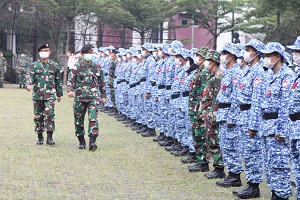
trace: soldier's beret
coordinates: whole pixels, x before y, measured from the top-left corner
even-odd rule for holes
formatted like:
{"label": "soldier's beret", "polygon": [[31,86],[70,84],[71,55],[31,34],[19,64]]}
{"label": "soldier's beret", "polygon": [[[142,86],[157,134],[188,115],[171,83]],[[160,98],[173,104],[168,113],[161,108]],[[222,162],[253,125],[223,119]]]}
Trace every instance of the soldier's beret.
{"label": "soldier's beret", "polygon": [[50,47],[49,43],[45,43],[41,45],[40,45],[38,49],[38,52],[43,49],[47,48],[51,48]]}
{"label": "soldier's beret", "polygon": [[90,51],[90,50],[94,48],[94,46],[90,44],[87,44],[83,46],[81,50],[82,53],[86,53]]}

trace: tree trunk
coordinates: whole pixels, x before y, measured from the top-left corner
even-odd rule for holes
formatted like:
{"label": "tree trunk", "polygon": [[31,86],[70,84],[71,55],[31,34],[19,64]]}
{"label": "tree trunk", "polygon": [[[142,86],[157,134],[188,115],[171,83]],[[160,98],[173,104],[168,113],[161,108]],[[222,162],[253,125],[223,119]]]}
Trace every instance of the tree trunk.
{"label": "tree trunk", "polygon": [[140,33],[141,39],[141,45],[145,44],[144,43],[145,37],[145,31],[143,29]]}
{"label": "tree trunk", "polygon": [[280,37],[281,30],[279,29],[281,29],[281,25],[280,18],[281,17],[280,12],[278,12],[276,13],[277,21],[276,33],[277,35],[276,34],[277,38],[278,40]]}
{"label": "tree trunk", "polygon": [[218,20],[216,17],[214,27],[214,32],[213,36],[214,38],[213,49],[216,50],[217,49],[217,45],[218,31]]}
{"label": "tree trunk", "polygon": [[65,57],[64,73],[63,81],[63,85],[66,85],[67,80],[68,62],[68,58],[67,54],[69,50],[70,35],[70,31],[71,23],[73,21],[67,20],[67,35],[66,42]]}

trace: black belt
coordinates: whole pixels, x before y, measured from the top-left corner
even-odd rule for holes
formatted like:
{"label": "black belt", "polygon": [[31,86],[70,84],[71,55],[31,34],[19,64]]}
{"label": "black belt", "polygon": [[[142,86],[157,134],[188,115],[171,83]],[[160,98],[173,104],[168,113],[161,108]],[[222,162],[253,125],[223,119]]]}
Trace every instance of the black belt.
{"label": "black belt", "polygon": [[156,82],[151,82],[151,86],[156,86]]}
{"label": "black belt", "polygon": [[227,108],[231,107],[231,104],[224,103],[220,103],[219,105],[218,103],[218,108]]}
{"label": "black belt", "polygon": [[158,89],[163,89],[167,86],[163,85],[160,85],[159,84]]}
{"label": "black belt", "polygon": [[122,81],[117,81],[117,84],[120,84],[121,82]]}
{"label": "black belt", "polygon": [[140,78],[140,82],[145,82],[146,80],[146,78],[142,78],[141,80]]}
{"label": "black belt", "polygon": [[126,84],[129,84],[129,81],[126,81]]}
{"label": "black belt", "polygon": [[277,119],[278,117],[278,113],[274,112],[272,113],[264,113],[263,115],[263,119],[267,120],[272,119]]}
{"label": "black belt", "polygon": [[167,85],[166,88],[166,90],[170,90],[171,89],[171,85]]}
{"label": "black belt", "polygon": [[172,94],[171,97],[173,99],[179,98],[180,96],[180,94]]}
{"label": "black belt", "polygon": [[242,111],[249,110],[251,108],[251,104],[242,104],[244,105],[240,105],[240,110]]}
{"label": "black belt", "polygon": [[290,114],[289,116],[292,121],[295,121],[300,120],[300,113],[296,113],[294,114]]}
{"label": "black belt", "polygon": [[106,76],[109,74],[107,73],[103,74]]}
{"label": "black belt", "polygon": [[136,84],[132,84],[134,85],[131,85],[128,87],[132,88],[136,86]]}
{"label": "black belt", "polygon": [[126,81],[127,80],[124,79],[120,80],[121,83],[126,82]]}
{"label": "black belt", "polygon": [[182,93],[183,98],[184,97],[189,96],[189,91],[186,91]]}

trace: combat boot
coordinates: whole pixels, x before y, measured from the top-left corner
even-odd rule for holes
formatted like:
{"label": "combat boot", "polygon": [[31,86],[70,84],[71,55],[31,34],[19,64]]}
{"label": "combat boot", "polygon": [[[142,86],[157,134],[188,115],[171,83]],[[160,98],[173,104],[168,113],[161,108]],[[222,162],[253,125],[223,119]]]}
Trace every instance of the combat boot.
{"label": "combat boot", "polygon": [[19,88],[22,88],[22,84],[21,85],[20,83]]}
{"label": "combat boot", "polygon": [[26,87],[24,83],[23,88],[24,90]]}
{"label": "combat boot", "polygon": [[89,151],[95,151],[97,149],[97,145],[95,144],[96,140],[96,138],[97,136],[92,134],[88,137],[90,137],[89,142]]}
{"label": "combat boot", "polygon": [[141,128],[142,128],[142,124],[138,123],[135,124],[135,125],[131,127],[133,131],[135,131]]}
{"label": "combat boot", "polygon": [[135,122],[135,121],[130,119],[128,122],[128,123],[125,124],[126,127],[131,127]]}
{"label": "combat boot", "polygon": [[219,186],[226,187],[238,187],[242,186],[242,183],[240,177],[240,173],[236,174],[231,172],[229,172],[228,176],[223,180],[218,181],[215,183]]}
{"label": "combat boot", "polygon": [[272,196],[271,200],[288,200],[288,198],[282,198],[277,195],[276,195],[275,191],[272,191]]}
{"label": "combat boot", "polygon": [[167,151],[176,151],[181,149],[182,148],[180,144],[179,144],[177,139],[175,139],[173,144],[170,146],[166,146],[165,149]]}
{"label": "combat boot", "polygon": [[110,110],[110,108],[105,106],[104,105],[103,111],[104,113],[108,113]]}
{"label": "combat boot", "polygon": [[143,125],[143,127],[135,132],[139,133],[144,133],[148,131],[148,129],[147,125]]}
{"label": "combat boot", "polygon": [[52,136],[53,134],[53,132],[47,132],[47,142],[45,142],[49,145],[55,145],[55,141],[54,143]]}
{"label": "combat boot", "polygon": [[84,135],[79,135],[78,137],[77,135],[79,142],[79,149],[85,149],[86,148],[86,144],[85,140]]}
{"label": "combat boot", "polygon": [[226,177],[226,175],[224,171],[224,167],[220,167],[222,168],[216,168],[211,172],[204,174],[204,178],[205,177],[209,179],[212,179],[221,178],[221,179]]}
{"label": "combat boot", "polygon": [[237,196],[242,199],[249,199],[256,198],[260,197],[260,194],[259,183],[254,183],[248,182],[246,187],[245,187],[241,190],[233,191],[233,193],[236,197]]}
{"label": "combat boot", "polygon": [[198,164],[191,166],[188,167],[189,172],[200,172],[198,171],[203,172],[209,171],[209,165],[207,164],[196,163]]}
{"label": "combat boot", "polygon": [[118,114],[118,112],[116,108],[113,108],[111,112],[107,113],[109,116],[116,116],[114,115]]}
{"label": "combat boot", "polygon": [[153,142],[157,142],[163,140],[165,137],[164,133],[159,133],[161,134],[157,137],[153,138]]}
{"label": "combat boot", "polygon": [[195,152],[190,152],[188,157],[186,158],[181,159],[181,162],[185,164],[188,163],[197,163],[197,159],[196,154]]}
{"label": "combat boot", "polygon": [[154,128],[152,129],[149,128],[147,132],[145,133],[140,134],[144,137],[151,137],[156,136],[156,132]]}
{"label": "combat boot", "polygon": [[171,151],[171,154],[175,156],[184,156],[188,155],[189,151],[189,147],[188,146],[184,146],[179,150],[175,151]]}
{"label": "combat boot", "polygon": [[162,140],[157,143],[161,146],[170,146],[174,144],[173,138],[172,137],[168,137],[164,140]]}
{"label": "combat boot", "polygon": [[44,140],[43,135],[43,133],[39,133],[38,136],[37,146],[38,145],[42,145]]}

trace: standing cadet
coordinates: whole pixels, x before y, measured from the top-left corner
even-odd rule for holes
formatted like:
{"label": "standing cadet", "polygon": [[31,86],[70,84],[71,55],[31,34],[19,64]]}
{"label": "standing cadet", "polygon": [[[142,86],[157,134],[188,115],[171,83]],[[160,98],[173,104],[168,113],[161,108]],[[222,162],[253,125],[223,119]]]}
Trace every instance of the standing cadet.
{"label": "standing cadet", "polygon": [[241,76],[239,79],[239,85],[237,91],[237,97],[240,109],[239,115],[237,123],[239,127],[240,135],[239,143],[242,150],[242,156],[244,160],[247,183],[247,186],[241,190],[233,191],[233,194],[244,199],[261,197],[260,196],[259,184],[263,181],[262,176],[262,165],[263,161],[262,150],[262,138],[260,133],[258,133],[259,129],[259,124],[261,120],[257,114],[257,112],[260,108],[260,101],[261,101],[264,89],[261,81],[265,82],[264,75],[263,65],[260,61],[262,55],[261,51],[264,50],[264,44],[256,39],[252,39],[245,45],[245,49],[243,57],[247,64],[242,70]]}
{"label": "standing cadet", "polygon": [[40,60],[34,62],[31,66],[27,73],[26,78],[26,90],[29,91],[33,88],[33,93],[32,97],[34,105],[34,113],[35,133],[38,134],[38,140],[37,144],[42,145],[44,140],[43,136],[43,132],[46,131],[47,133],[47,145],[54,145],[55,143],[52,137],[55,130],[55,117],[54,108],[56,99],[59,103],[63,95],[61,74],[60,73],[60,69],[57,63],[49,59],[51,51],[48,43],[46,43],[41,45],[38,49]]}
{"label": "standing cadet", "polygon": [[97,107],[99,100],[99,94],[98,90],[100,87],[102,102],[105,103],[106,99],[105,85],[104,80],[104,76],[103,72],[97,64],[92,61],[93,56],[92,51],[93,46],[90,44],[88,44],[83,46],[81,50],[82,58],[79,58],[75,68],[70,71],[67,84],[68,88],[68,98],[74,97],[74,115],[75,133],[78,138],[79,142],[79,149],[85,149],[86,145],[84,135],[85,134],[84,127],[84,120],[86,112],[88,111],[89,121],[88,129],[89,143],[89,150],[94,151],[97,149],[96,140],[99,131],[98,120],[98,111]]}
{"label": "standing cadet", "polygon": [[26,76],[27,70],[29,66],[29,63],[27,58],[25,54],[23,52],[20,56],[20,57],[17,62],[16,69],[16,71],[18,75],[19,88],[25,88],[26,82]]}
{"label": "standing cadet", "polygon": [[240,177],[240,174],[243,170],[242,164],[241,153],[239,146],[239,130],[236,124],[239,111],[238,103],[236,98],[237,88],[241,71],[240,66],[236,63],[238,51],[236,46],[232,43],[226,43],[222,50],[222,54],[220,58],[221,68],[224,72],[224,76],[221,83],[221,88],[217,97],[218,106],[217,117],[216,122],[219,122],[219,131],[220,145],[224,163],[227,168],[229,172],[228,176],[223,180],[217,181],[216,184],[224,187],[241,186],[242,184]]}
{"label": "standing cadet", "polygon": [[118,64],[117,52],[115,48],[111,46],[110,45],[109,50],[110,64],[108,68],[108,72],[107,85],[110,90],[110,95],[111,101],[113,105],[113,106],[109,113],[116,114],[117,114],[116,106],[115,93],[114,83],[115,75],[115,71]]}
{"label": "standing cadet", "polygon": [[1,88],[5,87],[3,85],[4,80],[4,76],[7,70],[7,62],[4,56],[2,51],[0,51],[0,88]]}
{"label": "standing cadet", "polygon": [[264,63],[265,67],[272,70],[273,73],[270,74],[266,83],[266,92],[262,99],[261,110],[263,118],[261,122],[263,141],[264,139],[265,160],[264,165],[267,183],[272,192],[272,199],[278,200],[281,199],[287,199],[292,196],[292,193],[290,181],[290,169],[289,162],[290,158],[289,139],[288,130],[289,132],[289,122],[290,122],[288,109],[290,97],[292,94],[292,88],[295,77],[293,72],[283,62],[284,57],[283,53],[285,49],[281,44],[275,42],[266,43],[266,49],[261,52],[265,54]]}
{"label": "standing cadet", "polygon": [[[293,82],[292,89],[292,97],[290,103],[291,101],[289,108],[289,115],[291,122],[291,129],[289,134],[290,142],[291,160],[292,168],[292,172],[295,180],[296,190],[296,195],[298,200],[300,199],[300,164],[299,166],[300,160],[300,106],[300,84],[299,86],[300,78],[300,70],[296,70],[296,77]],[[294,63],[299,66],[300,64],[300,35],[292,46],[286,46],[290,49],[293,50],[293,55],[292,53]]]}

